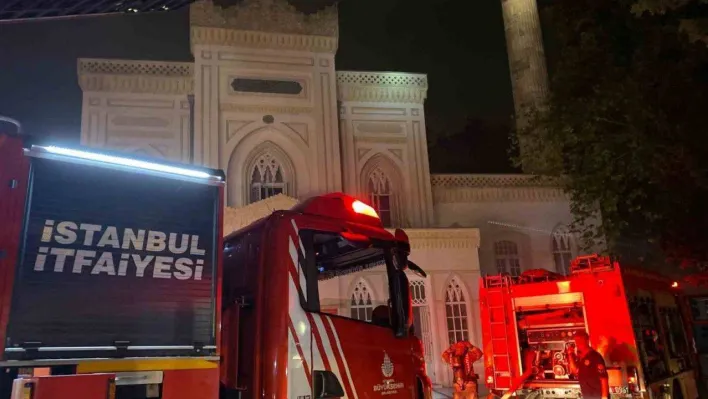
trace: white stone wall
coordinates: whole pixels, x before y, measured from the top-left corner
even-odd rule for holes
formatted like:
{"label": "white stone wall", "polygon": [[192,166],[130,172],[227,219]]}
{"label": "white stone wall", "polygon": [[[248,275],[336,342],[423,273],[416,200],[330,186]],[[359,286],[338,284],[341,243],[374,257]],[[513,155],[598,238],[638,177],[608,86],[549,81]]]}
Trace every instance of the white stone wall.
{"label": "white stone wall", "polygon": [[343,173],[342,177],[344,191],[366,197],[369,174],[378,167],[392,180],[395,197],[395,225],[407,227],[425,227],[431,225],[433,220],[426,132],[423,103],[427,90],[427,76],[418,74],[361,72],[338,72],[338,94],[340,102],[340,127]]}
{"label": "white stone wall", "polygon": [[175,161],[190,162],[191,149],[190,126],[190,106],[187,95],[191,90],[192,64],[177,63],[113,60],[79,59],[79,82],[83,90],[81,143],[85,145],[115,149]]}
{"label": "white stone wall", "polygon": [[[503,240],[509,240],[518,244],[520,263],[523,270],[542,268],[555,271],[552,249],[552,235],[560,226],[568,226],[572,221],[569,200],[561,190],[541,182],[535,182],[529,176],[515,175],[434,175],[433,182],[436,222],[439,227],[478,227],[482,238],[479,253],[482,273],[496,273],[494,243]],[[577,243],[572,243],[573,256],[577,255]]]}
{"label": "white stone wall", "polygon": [[[249,32],[217,28],[192,26],[192,50],[195,57],[195,162],[225,170],[228,177],[228,205],[239,207],[248,203],[249,160],[260,151],[269,150],[279,155],[278,160],[289,175],[289,195],[300,199],[327,192],[341,191],[340,152],[336,108],[336,88],[333,51],[336,47],[336,39],[262,32]],[[299,94],[247,93],[233,90],[231,83],[236,78],[273,80],[297,82],[303,87]],[[285,46],[295,41],[300,45]]]}
{"label": "white stone wall", "polygon": [[[428,373],[435,385],[450,385],[452,380],[451,369],[441,361],[442,353],[453,343],[449,342],[445,304],[445,295],[450,282],[454,277],[461,283],[467,311],[470,342],[481,347],[481,327],[479,321],[479,295],[478,288],[480,273],[478,250],[480,235],[479,229],[406,229],[411,242],[412,252],[410,258],[425,270],[428,275],[426,287],[430,295],[428,300],[433,342],[433,350],[430,355],[433,367],[429,367]],[[475,365],[478,373],[484,372],[480,363]]]}

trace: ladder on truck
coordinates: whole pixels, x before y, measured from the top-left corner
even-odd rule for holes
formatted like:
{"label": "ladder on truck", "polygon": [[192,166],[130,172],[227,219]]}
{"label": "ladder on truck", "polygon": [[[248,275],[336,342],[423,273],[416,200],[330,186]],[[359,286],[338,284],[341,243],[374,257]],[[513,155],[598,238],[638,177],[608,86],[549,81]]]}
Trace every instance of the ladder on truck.
{"label": "ladder on truck", "polygon": [[509,323],[508,302],[512,283],[510,275],[496,275],[485,277],[485,283],[487,295],[485,305],[488,316],[489,323],[484,323],[485,335],[490,338],[491,348],[487,347],[486,351],[491,349],[492,362],[491,369],[494,380],[492,385],[496,389],[509,389],[512,382],[512,364],[510,350],[517,343],[513,336],[509,331]]}

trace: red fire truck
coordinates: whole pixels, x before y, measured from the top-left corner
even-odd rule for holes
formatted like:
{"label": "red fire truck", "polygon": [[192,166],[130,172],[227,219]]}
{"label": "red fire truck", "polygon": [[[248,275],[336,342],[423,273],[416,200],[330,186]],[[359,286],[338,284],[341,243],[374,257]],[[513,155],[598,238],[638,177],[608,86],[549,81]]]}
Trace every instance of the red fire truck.
{"label": "red fire truck", "polygon": [[[412,315],[406,272],[425,273],[407,259],[411,247],[402,229],[392,234],[385,230],[373,208],[344,194],[329,194],[313,198],[288,211],[279,211],[222,239],[224,175],[219,171],[136,158],[83,148],[29,145],[17,136],[0,135],[0,215],[3,223],[0,234],[0,399],[106,399],[327,398],[431,398],[431,389],[420,343],[411,333]],[[382,276],[377,298],[388,298],[361,311],[339,292],[348,292],[350,282],[366,274]]]}
{"label": "red fire truck", "polygon": [[695,366],[691,345],[692,339],[685,322],[686,308],[677,284],[657,274],[639,269],[622,266],[606,257],[593,255],[577,258],[572,262],[570,276],[563,276],[543,270],[531,270],[518,277],[506,275],[487,276],[480,282],[480,298],[485,360],[486,384],[492,392],[501,395],[510,389],[513,380],[523,373],[521,348],[528,347],[536,352],[531,377],[515,392],[518,397],[563,398],[580,398],[579,383],[569,370],[566,351],[577,331],[585,331],[590,335],[591,343],[605,358],[609,376],[610,389],[612,398],[697,398]]}

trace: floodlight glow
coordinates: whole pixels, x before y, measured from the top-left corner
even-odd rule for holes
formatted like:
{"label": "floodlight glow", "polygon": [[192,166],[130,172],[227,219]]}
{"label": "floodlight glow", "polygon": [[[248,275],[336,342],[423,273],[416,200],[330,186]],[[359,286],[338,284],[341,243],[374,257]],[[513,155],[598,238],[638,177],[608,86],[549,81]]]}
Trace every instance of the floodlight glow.
{"label": "floodlight glow", "polygon": [[190,177],[206,179],[213,178],[222,179],[218,176],[211,175],[205,172],[188,169],[139,160],[96,153],[53,146],[47,146],[42,148],[51,153],[89,160],[102,162],[162,172],[181,175]]}

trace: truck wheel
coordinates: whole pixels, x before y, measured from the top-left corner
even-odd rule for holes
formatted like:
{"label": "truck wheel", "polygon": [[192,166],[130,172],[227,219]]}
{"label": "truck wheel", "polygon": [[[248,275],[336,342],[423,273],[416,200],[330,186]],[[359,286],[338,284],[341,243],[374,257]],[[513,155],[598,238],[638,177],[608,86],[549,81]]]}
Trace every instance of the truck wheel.
{"label": "truck wheel", "polygon": [[680,381],[676,380],[675,380],[673,384],[671,399],[684,399]]}

